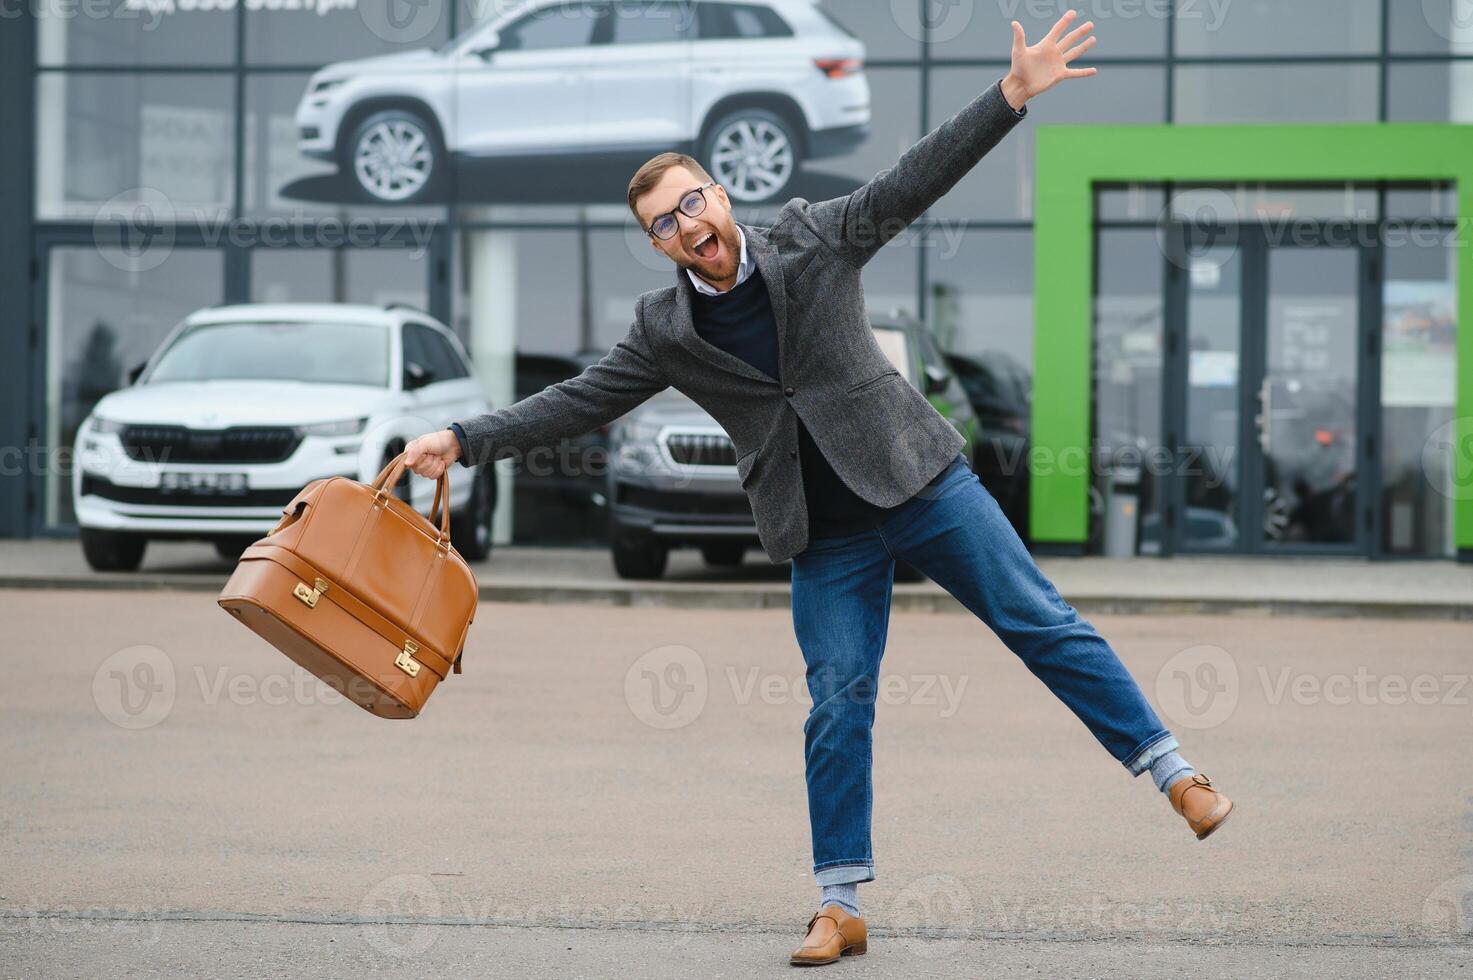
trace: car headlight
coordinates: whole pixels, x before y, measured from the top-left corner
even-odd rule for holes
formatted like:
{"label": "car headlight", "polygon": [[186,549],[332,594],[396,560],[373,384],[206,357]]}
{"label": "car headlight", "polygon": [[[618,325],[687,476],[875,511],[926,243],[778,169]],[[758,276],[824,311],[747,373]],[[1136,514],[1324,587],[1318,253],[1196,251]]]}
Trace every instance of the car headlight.
{"label": "car headlight", "polygon": [[654,444],[661,430],[662,426],[658,424],[636,420],[628,420],[618,425],[614,433],[615,441],[620,444],[645,443]]}
{"label": "car headlight", "polygon": [[305,436],[337,437],[361,434],[366,428],[368,421],[368,417],[298,426],[298,435]]}
{"label": "car headlight", "polygon": [[633,474],[665,469],[657,441],[662,425],[638,421],[626,421],[616,427],[613,434],[611,458],[615,470]]}
{"label": "car headlight", "polygon": [[330,91],[335,88],[339,87],[345,83],[346,79],[340,78],[319,81],[312,86],[311,94],[316,95],[320,95]]}
{"label": "car headlight", "polygon": [[96,434],[120,434],[125,427],[124,423],[119,422],[95,416],[91,419],[90,426],[91,431]]}

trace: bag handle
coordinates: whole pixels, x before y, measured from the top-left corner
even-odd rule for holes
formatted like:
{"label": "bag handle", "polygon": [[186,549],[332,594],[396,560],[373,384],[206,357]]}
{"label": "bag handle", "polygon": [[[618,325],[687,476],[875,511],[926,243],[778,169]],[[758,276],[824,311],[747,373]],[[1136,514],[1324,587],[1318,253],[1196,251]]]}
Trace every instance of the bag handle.
{"label": "bag handle", "polygon": [[[449,543],[450,537],[448,470],[440,475],[437,481],[436,491],[430,517],[431,525],[438,525],[441,543]],[[402,452],[386,464],[371,484],[377,498],[387,497],[390,488],[397,484],[404,471],[406,453]]]}

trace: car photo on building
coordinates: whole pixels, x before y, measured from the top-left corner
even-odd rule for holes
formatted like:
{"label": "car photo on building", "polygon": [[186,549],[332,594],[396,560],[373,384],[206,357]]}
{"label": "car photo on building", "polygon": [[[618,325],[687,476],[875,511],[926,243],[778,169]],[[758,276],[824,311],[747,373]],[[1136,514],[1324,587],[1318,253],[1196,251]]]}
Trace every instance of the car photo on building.
{"label": "car photo on building", "polygon": [[[748,548],[761,547],[748,499],[737,474],[735,448],[723,428],[691,399],[672,387],[642,404],[616,421],[611,432],[609,473],[610,543],[615,570],[622,578],[649,579],[663,576],[672,548],[699,547],[707,566],[732,567],[740,565]],[[871,326],[881,349],[906,381],[918,388],[967,441],[961,450],[970,460],[977,431],[975,414],[961,385],[926,329],[912,318],[898,312],[871,316]],[[897,565],[897,578],[915,580],[918,575]]]}
{"label": "car photo on building", "polygon": [[432,48],[337,62],[312,74],[295,114],[299,150],[307,156],[334,162],[355,196],[377,204],[406,204],[437,200],[450,172],[463,163],[541,158],[611,162],[675,149],[695,155],[737,203],[760,202],[784,195],[803,161],[846,153],[868,137],[871,112],[864,44],[812,0],[530,0]]}
{"label": "car photo on building", "polygon": [[[72,490],[82,549],[89,565],[100,572],[137,570],[151,539],[186,539],[212,541],[222,557],[232,558],[278,523],[283,508],[312,480],[340,475],[367,482],[415,436],[490,409],[458,338],[438,321],[410,307],[320,303],[230,305],[197,311],[183,320],[142,367],[131,385],[101,398],[78,432]],[[489,555],[496,490],[492,468],[451,467],[452,544],[469,561]],[[434,483],[406,478],[394,490],[426,513],[432,504]]]}

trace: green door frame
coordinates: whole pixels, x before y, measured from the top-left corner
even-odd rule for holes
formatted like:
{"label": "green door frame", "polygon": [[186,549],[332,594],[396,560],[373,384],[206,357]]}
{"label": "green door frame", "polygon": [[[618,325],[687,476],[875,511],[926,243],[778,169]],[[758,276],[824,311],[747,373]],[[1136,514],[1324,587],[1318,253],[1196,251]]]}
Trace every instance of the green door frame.
{"label": "green door frame", "polygon": [[[1037,133],[1034,238],[1034,381],[1030,467],[1030,531],[1034,544],[1044,550],[1079,551],[1087,538],[1092,390],[1092,312],[1094,256],[1093,195],[1095,183],[1235,182],[1452,181],[1456,184],[1458,216],[1473,215],[1473,125],[1369,122],[1365,124],[1040,126]],[[1473,558],[1473,249],[1461,242],[1461,224],[1456,264],[1458,324],[1456,418],[1450,448],[1455,479],[1454,538],[1460,557]]]}

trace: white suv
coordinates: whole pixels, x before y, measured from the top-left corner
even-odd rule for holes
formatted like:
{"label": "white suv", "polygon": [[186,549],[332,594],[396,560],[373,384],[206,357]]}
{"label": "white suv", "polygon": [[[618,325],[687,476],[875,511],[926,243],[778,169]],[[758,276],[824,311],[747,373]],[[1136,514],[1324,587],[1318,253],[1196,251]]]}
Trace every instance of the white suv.
{"label": "white suv", "polygon": [[434,199],[454,156],[461,159],[633,155],[643,158],[671,149],[695,155],[734,200],[752,204],[782,195],[804,159],[842,154],[867,138],[871,114],[868,83],[863,71],[864,45],[813,0],[531,0],[433,49],[334,63],[313,74],[295,115],[301,152],[336,162],[363,199],[384,204]]}
{"label": "white suv", "polygon": [[[321,303],[224,305],[195,312],[178,325],[144,366],[132,385],[102,398],[78,430],[73,490],[84,555],[94,570],[128,571],[138,568],[150,537],[212,540],[223,557],[233,557],[278,522],[282,508],[310,481],[339,474],[368,482],[412,437],[490,409],[461,344],[445,326],[414,308]],[[483,560],[490,551],[495,489],[492,467],[451,467],[452,543],[468,560]],[[406,478],[395,491],[426,511],[432,503],[433,482]]]}

